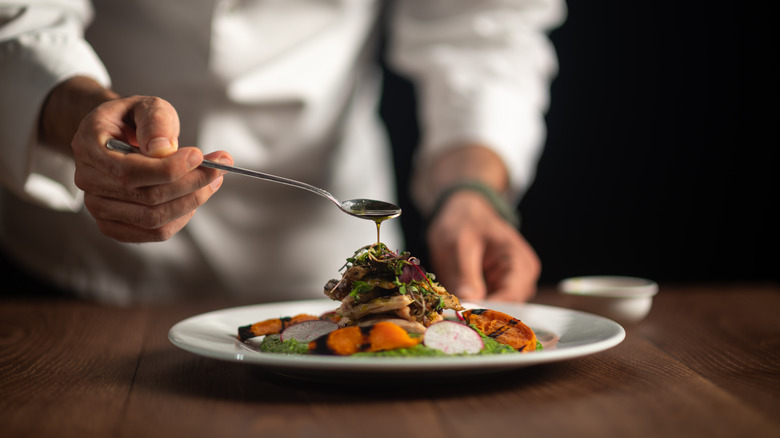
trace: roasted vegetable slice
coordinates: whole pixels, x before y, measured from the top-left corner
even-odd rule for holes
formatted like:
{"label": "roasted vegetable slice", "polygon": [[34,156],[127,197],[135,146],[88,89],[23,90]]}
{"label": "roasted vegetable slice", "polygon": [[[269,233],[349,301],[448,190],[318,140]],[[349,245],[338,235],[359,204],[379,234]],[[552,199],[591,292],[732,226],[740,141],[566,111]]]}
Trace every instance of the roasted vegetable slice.
{"label": "roasted vegetable slice", "polygon": [[521,352],[528,352],[535,351],[537,343],[537,338],[533,330],[521,321],[508,315],[498,311],[486,309],[472,309],[463,312],[462,315],[466,323],[474,326],[487,336],[501,343],[508,345]]}
{"label": "roasted vegetable slice", "polygon": [[371,326],[360,327],[352,326],[338,329],[309,343],[309,350],[316,354],[349,355],[359,352],[373,352],[412,347],[421,342],[421,338],[412,338],[402,327],[390,322],[379,322]]}

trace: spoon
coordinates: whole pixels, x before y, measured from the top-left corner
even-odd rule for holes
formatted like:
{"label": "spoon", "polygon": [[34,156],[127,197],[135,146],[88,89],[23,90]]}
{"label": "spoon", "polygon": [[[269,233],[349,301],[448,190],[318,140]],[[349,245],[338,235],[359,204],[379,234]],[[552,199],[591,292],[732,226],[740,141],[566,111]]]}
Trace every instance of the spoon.
{"label": "spoon", "polygon": [[[369,199],[354,199],[341,202],[330,193],[323,189],[296,180],[233,166],[225,165],[204,159],[200,166],[227,171],[295,187],[310,191],[331,200],[345,213],[364,219],[376,221],[378,226],[381,221],[397,217],[401,214],[401,209],[392,203]],[[110,149],[124,153],[140,153],[140,149],[122,141],[114,139],[109,139],[106,146]]]}

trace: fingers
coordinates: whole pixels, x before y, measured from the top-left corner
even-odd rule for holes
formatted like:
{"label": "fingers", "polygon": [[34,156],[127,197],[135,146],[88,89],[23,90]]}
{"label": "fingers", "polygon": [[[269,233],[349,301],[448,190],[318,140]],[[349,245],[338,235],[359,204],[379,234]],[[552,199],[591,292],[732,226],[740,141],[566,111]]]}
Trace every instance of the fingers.
{"label": "fingers", "polygon": [[[133,144],[139,144],[142,154],[126,158],[127,163],[143,163],[139,158],[144,155],[157,158],[171,156],[177,152],[177,139],[179,132],[179,125],[177,113],[166,101],[158,98],[139,96],[134,96],[110,101],[98,106],[82,120],[71,144],[77,168],[81,165],[89,166],[110,172],[113,176],[123,169],[116,157],[122,154],[105,150],[105,144],[111,138],[121,139]],[[202,158],[199,151],[191,149],[177,158],[156,164],[160,169],[150,169],[153,175],[160,171],[179,175],[196,167]],[[125,170],[132,175],[145,175],[136,168]],[[141,180],[139,184],[153,184],[159,182],[154,180]],[[150,164],[141,164],[140,169],[149,169]],[[187,169],[181,168],[185,162]]]}
{"label": "fingers", "polygon": [[517,230],[498,216],[490,204],[475,193],[465,193],[453,196],[429,227],[428,240],[433,268],[442,285],[463,300],[491,299],[517,301],[526,301],[534,296],[541,266],[534,251]]}
{"label": "fingers", "polygon": [[[222,185],[222,171],[198,167],[204,158],[200,149],[189,147],[179,149],[177,143],[179,130],[178,117],[174,109],[163,99],[136,96],[112,100],[98,107],[83,120],[72,142],[76,166],[75,179],[76,185],[85,192],[85,206],[95,219],[101,231],[110,237],[125,242],[165,241],[182,229],[188,222],[197,208],[207,201]],[[110,138],[117,138],[140,145],[142,154],[125,154],[107,149],[104,144]],[[225,151],[209,154],[210,159],[232,165],[232,158]]]}
{"label": "fingers", "polygon": [[[134,192],[139,193],[137,202],[131,202],[113,197],[102,196],[91,193],[85,196],[85,205],[96,219],[120,221],[147,229],[158,228],[194,210],[201,205],[215,192],[210,184],[190,190],[179,187],[179,184],[171,184],[166,186],[156,186],[140,189]],[[182,196],[162,199],[158,201],[159,194],[165,191],[185,192]],[[156,193],[148,196],[147,193]]]}
{"label": "fingers", "polygon": [[490,293],[489,298],[494,300],[515,301],[528,301],[536,295],[537,283],[541,270],[541,264],[537,255],[528,242],[518,233],[507,239],[495,242],[494,249],[486,253],[485,264],[485,274]]}
{"label": "fingers", "polygon": [[437,278],[445,288],[462,299],[484,299],[487,293],[487,288],[484,280],[482,264],[485,248],[483,239],[479,230],[482,226],[480,218],[483,200],[478,194],[464,192],[453,195],[430,225],[427,238],[433,268]]}
{"label": "fingers", "polygon": [[[101,231],[108,236],[123,242],[146,242],[167,240],[183,228],[188,222],[197,208],[204,204],[221,186],[223,178],[220,173],[214,178],[204,175],[220,172],[209,169],[200,169],[191,174],[197,176],[198,187],[193,190],[182,188],[181,184],[173,183],[163,186],[141,188],[136,193],[158,193],[151,196],[139,196],[139,202],[130,202],[114,198],[85,193],[85,206],[96,220]],[[154,201],[159,194],[164,192],[175,193],[183,191],[184,195],[167,200],[167,196],[159,203]]]}
{"label": "fingers", "polygon": [[[138,96],[119,98],[102,104],[89,113],[81,122],[72,144],[73,148],[81,148],[81,153],[87,153],[88,149],[83,148],[94,143],[105,145],[109,138],[119,138],[138,145],[144,155],[158,157],[167,156],[174,152],[178,144],[179,126],[178,113],[167,101],[156,97]],[[154,144],[150,145],[154,139]]]}
{"label": "fingers", "polygon": [[[217,172],[209,172],[192,173],[202,161],[202,154],[197,148],[183,148],[172,155],[161,159],[145,157],[139,154],[124,154],[112,151],[99,151],[103,156],[96,160],[85,160],[78,163],[75,176],[75,184],[84,191],[97,195],[150,204],[158,204],[179,196],[188,191],[204,184],[202,179],[216,177]],[[175,181],[180,184],[172,185]]]}
{"label": "fingers", "polygon": [[481,241],[475,236],[468,234],[461,234],[458,239],[443,241],[432,254],[435,272],[439,281],[452,293],[462,299],[469,300],[480,300],[486,297],[487,289],[483,275],[482,264],[484,249]]}
{"label": "fingers", "polygon": [[118,221],[100,220],[96,221],[98,227],[103,234],[118,241],[128,243],[157,242],[168,240],[181,230],[189,221],[196,212],[192,211],[186,215],[155,229],[150,229],[139,227]]}

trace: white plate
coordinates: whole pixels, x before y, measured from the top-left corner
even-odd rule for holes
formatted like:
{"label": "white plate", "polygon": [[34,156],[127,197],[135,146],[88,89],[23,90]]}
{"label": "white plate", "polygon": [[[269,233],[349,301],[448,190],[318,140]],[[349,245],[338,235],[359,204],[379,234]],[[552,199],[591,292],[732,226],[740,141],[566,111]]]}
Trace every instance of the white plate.
{"label": "white plate", "polygon": [[518,304],[499,302],[467,303],[464,308],[489,308],[509,314],[530,326],[544,346],[544,350],[521,354],[441,357],[348,357],[309,355],[289,355],[259,352],[256,344],[240,342],[237,338],[237,327],[267,319],[306,313],[317,315],[335,309],[337,303],[328,299],[317,300],[283,302],[232,308],[205,313],[180,321],[169,330],[169,338],[176,346],[198,355],[228,361],[253,364],[266,367],[279,374],[308,379],[336,378],[340,376],[362,374],[376,377],[391,374],[403,374],[413,377],[421,377],[480,374],[572,359],[589,355],[614,347],[624,339],[625,331],[618,323],[602,317],[582,312],[535,304]]}

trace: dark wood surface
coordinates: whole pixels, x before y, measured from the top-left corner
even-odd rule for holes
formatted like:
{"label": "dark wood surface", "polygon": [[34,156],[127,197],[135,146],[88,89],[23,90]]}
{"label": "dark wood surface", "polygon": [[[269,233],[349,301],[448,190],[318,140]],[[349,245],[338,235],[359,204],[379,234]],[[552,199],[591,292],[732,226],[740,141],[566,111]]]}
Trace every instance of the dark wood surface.
{"label": "dark wood surface", "polygon": [[[223,302],[195,302],[166,307],[115,308],[54,296],[13,293],[0,296],[0,436],[121,436],[135,437],[162,436],[213,437],[269,436],[343,437],[347,436],[460,437],[489,436],[600,437],[780,437],[780,289],[775,285],[728,285],[662,286],[648,319],[627,328],[627,338],[615,348],[582,358],[463,381],[396,383],[389,385],[351,381],[335,384],[292,380],[257,367],[200,357],[176,348],[166,337],[171,326],[184,318],[207,311],[249,303]],[[534,302],[555,305],[563,303],[553,290],[542,290]]]}

